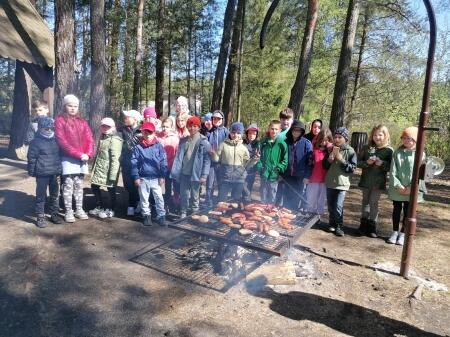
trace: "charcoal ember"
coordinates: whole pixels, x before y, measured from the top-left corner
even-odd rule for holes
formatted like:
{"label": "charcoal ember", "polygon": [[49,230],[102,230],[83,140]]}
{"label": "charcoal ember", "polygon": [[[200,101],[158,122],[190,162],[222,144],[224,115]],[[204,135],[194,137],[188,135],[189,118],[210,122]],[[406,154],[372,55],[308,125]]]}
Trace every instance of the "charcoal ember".
{"label": "charcoal ember", "polygon": [[217,254],[215,247],[212,247],[210,243],[206,241],[201,241],[187,251],[187,253],[181,255],[181,259],[183,260],[183,264],[189,266],[190,270],[194,271],[202,269],[210,265],[211,261]]}

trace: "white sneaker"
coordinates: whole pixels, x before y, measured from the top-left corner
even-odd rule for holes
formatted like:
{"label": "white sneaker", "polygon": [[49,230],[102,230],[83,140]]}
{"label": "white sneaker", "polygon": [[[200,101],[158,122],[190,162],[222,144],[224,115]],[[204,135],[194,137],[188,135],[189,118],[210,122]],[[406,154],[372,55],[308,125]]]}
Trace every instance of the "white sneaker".
{"label": "white sneaker", "polygon": [[404,240],[405,234],[401,232],[400,232],[397,239],[396,244],[402,246],[404,245]]}
{"label": "white sneaker", "polygon": [[103,210],[98,214],[99,218],[103,219],[108,218],[110,218],[114,216],[114,212],[110,209],[107,209]]}
{"label": "white sneaker", "polygon": [[93,216],[99,216],[99,214],[103,211],[105,211],[100,207],[99,206],[95,208],[91,210],[90,209],[88,213]]}
{"label": "white sneaker", "polygon": [[135,215],[135,211],[134,207],[128,207],[127,212],[127,216],[133,216]]}
{"label": "white sneaker", "polygon": [[76,220],[74,216],[74,214],[73,210],[72,210],[65,212],[64,218],[65,222],[70,223],[74,223]]}
{"label": "white sneaker", "polygon": [[86,220],[89,218],[88,216],[83,209],[80,209],[75,211],[74,216],[79,219]]}
{"label": "white sneaker", "polygon": [[397,231],[393,231],[391,235],[387,241],[387,243],[391,244],[395,244],[396,243],[399,236],[399,232]]}

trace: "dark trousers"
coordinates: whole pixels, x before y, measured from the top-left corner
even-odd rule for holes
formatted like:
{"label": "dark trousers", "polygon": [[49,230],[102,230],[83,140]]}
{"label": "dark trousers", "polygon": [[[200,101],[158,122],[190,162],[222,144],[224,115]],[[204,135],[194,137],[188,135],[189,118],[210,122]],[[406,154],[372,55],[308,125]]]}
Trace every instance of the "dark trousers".
{"label": "dark trousers", "polygon": [[126,163],[123,160],[122,165],[122,177],[124,186],[128,193],[129,198],[128,199],[128,207],[132,207],[136,208],[138,206],[139,200],[139,195],[138,188],[135,186],[134,181],[131,176],[131,163]]}
{"label": "dark trousers", "polygon": [[329,216],[329,222],[330,226],[335,227],[341,227],[343,224],[343,211],[346,192],[345,190],[339,190],[335,189],[327,188],[327,201]]}
{"label": "dark trousers", "polygon": [[36,212],[39,216],[45,214],[45,207],[47,192],[47,186],[49,190],[49,198],[48,209],[51,214],[57,213],[59,209],[59,184],[57,178],[59,177],[56,175],[51,175],[53,176],[36,177]]}
{"label": "dark trousers", "polygon": [[234,201],[238,201],[241,200],[242,196],[242,192],[244,187],[244,182],[238,182],[234,183],[228,182],[222,182],[219,186],[219,198],[218,196],[219,201],[225,201],[229,199],[228,195],[231,191],[231,197]]}
{"label": "dark trousers", "polygon": [[303,178],[300,177],[286,176],[282,184],[279,183],[278,190],[281,186],[282,200],[282,205],[287,208],[297,211],[300,207],[300,203],[304,200],[304,189]]}
{"label": "dark trousers", "polygon": [[251,197],[252,191],[256,176],[256,170],[254,171],[249,171],[245,181],[243,191],[243,199],[246,201],[251,201]]}
{"label": "dark trousers", "polygon": [[[100,186],[95,184],[91,184],[91,189],[96,199],[96,206],[101,208],[105,208],[105,203],[103,203],[102,195],[101,191]],[[109,202],[107,205],[109,209],[114,210],[116,205],[116,187],[107,187],[108,192],[109,196]]]}
{"label": "dark trousers", "polygon": [[393,211],[392,216],[393,230],[398,232],[402,210],[403,208],[403,215],[401,232],[404,232],[406,223],[406,219],[408,211],[409,205],[409,201],[393,201]]}

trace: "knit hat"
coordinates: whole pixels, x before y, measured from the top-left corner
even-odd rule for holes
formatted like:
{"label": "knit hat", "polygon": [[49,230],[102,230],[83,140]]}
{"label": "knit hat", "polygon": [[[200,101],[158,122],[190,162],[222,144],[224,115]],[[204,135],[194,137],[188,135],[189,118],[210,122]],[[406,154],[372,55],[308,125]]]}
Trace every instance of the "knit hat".
{"label": "knit hat", "polygon": [[115,123],[113,119],[108,117],[101,119],[101,125],[105,125],[110,127],[115,128]]}
{"label": "knit hat", "polygon": [[187,126],[188,127],[192,125],[195,125],[199,127],[200,129],[201,125],[201,121],[199,117],[195,116],[190,116],[192,117],[189,117],[186,124]]}
{"label": "knit hat", "polygon": [[256,123],[253,123],[249,125],[245,131],[247,133],[249,131],[254,131],[259,132],[259,129]]}
{"label": "knit hat", "polygon": [[341,135],[347,142],[349,138],[349,133],[347,129],[344,127],[340,127],[336,129],[333,134],[336,135]]}
{"label": "knit hat", "polygon": [[127,111],[123,111],[123,113],[126,117],[130,117],[134,118],[138,122],[142,120],[142,116],[138,111],[134,110],[129,110]]}
{"label": "knit hat", "polygon": [[143,117],[146,118],[157,118],[157,116],[156,111],[154,107],[146,107],[143,112]]}
{"label": "knit hat", "polygon": [[155,132],[155,125],[151,122],[144,122],[141,127],[141,131],[147,130],[148,131]]}
{"label": "knit hat", "polygon": [[236,122],[232,124],[230,128],[230,132],[233,132],[238,133],[242,135],[244,131],[244,127],[242,123],[238,122]]}
{"label": "knit hat", "polygon": [[54,128],[54,121],[52,118],[45,116],[38,118],[38,129],[49,128]]}
{"label": "knit hat", "polygon": [[224,115],[222,111],[220,110],[215,110],[212,114],[212,118],[219,118],[223,119],[224,117]]}
{"label": "knit hat", "polygon": [[412,126],[407,128],[402,131],[401,137],[408,137],[413,139],[415,143],[416,141],[417,143],[418,129],[418,128],[414,126]]}
{"label": "knit hat", "polygon": [[63,99],[63,105],[72,104],[79,106],[79,100],[76,96],[72,94],[67,94],[69,95],[65,95]]}
{"label": "knit hat", "polygon": [[204,123],[206,121],[211,121],[212,117],[212,113],[210,112],[209,112],[205,114],[202,119]]}

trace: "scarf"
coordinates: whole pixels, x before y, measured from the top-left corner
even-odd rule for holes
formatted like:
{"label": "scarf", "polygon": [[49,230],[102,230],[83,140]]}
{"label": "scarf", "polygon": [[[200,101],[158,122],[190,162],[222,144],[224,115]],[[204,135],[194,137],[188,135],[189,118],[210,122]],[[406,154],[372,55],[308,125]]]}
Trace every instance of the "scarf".
{"label": "scarf", "polygon": [[151,140],[148,139],[143,137],[140,142],[141,145],[145,148],[146,148],[158,142],[157,138],[156,137],[155,135]]}
{"label": "scarf", "polygon": [[53,138],[54,136],[54,131],[46,131],[40,130],[39,132],[44,138],[49,139]]}

